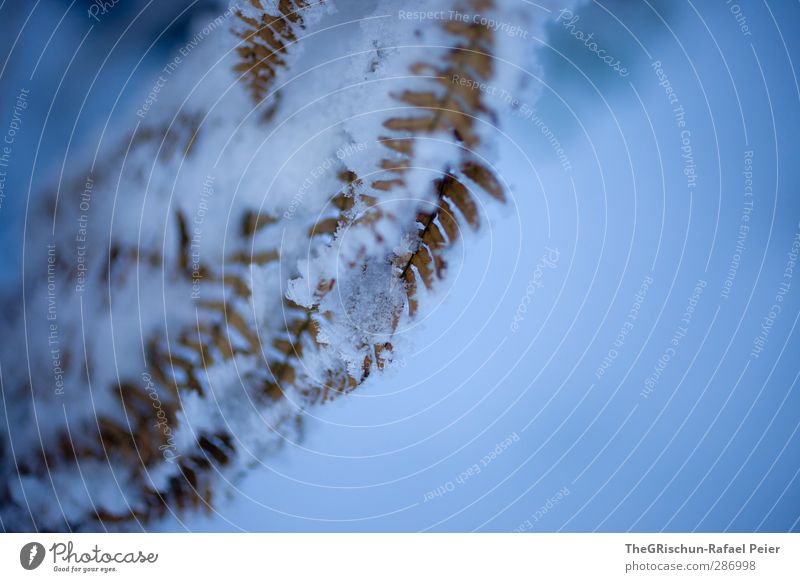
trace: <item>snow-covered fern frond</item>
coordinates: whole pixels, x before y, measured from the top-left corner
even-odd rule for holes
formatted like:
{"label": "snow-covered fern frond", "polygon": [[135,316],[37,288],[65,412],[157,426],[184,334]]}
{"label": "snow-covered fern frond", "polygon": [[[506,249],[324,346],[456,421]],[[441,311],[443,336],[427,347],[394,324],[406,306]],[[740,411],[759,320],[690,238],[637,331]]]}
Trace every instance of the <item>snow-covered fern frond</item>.
{"label": "snow-covered fern frond", "polygon": [[236,48],[240,61],[233,69],[242,74],[243,81],[248,87],[255,102],[260,103],[269,97],[272,102],[268,111],[273,111],[276,104],[278,93],[270,95],[270,91],[279,75],[280,71],[289,68],[291,60],[297,60],[294,56],[303,46],[297,41],[306,28],[306,23],[318,20],[324,11],[332,7],[332,3],[328,0],[327,7],[324,1],[309,2],[305,0],[250,0],[235,13],[241,23],[234,27],[235,34],[242,40]]}
{"label": "snow-covered fern frond", "polygon": [[[431,10],[430,2],[387,0],[313,3],[302,0],[253,0],[238,9],[232,31],[208,40],[164,90],[159,105],[108,150],[102,163],[56,188],[30,226],[41,232],[53,228],[53,246],[30,258],[36,284],[26,290],[28,305],[58,305],[48,325],[26,325],[42,317],[21,312],[8,326],[31,346],[26,366],[4,371],[4,400],[11,423],[34,426],[0,451],[2,522],[13,529],[134,528],[191,509],[211,508],[228,482],[302,431],[303,411],[353,390],[395,359],[403,326],[424,313],[428,294],[446,276],[450,249],[484,221],[488,201],[504,202],[505,189],[493,166],[497,124],[509,103],[493,98],[489,85],[517,92],[525,83],[524,63],[534,66],[532,44],[500,34],[493,23],[516,23],[540,34],[548,12],[541,7],[502,0],[440,1],[436,9],[464,16],[433,23],[397,16]],[[86,221],[81,199],[92,201],[85,253],[78,268],[73,260],[75,225]],[[339,28],[349,31],[333,55],[329,44]],[[52,390],[54,348],[63,389]],[[3,362],[11,361],[16,345],[0,347]]]}

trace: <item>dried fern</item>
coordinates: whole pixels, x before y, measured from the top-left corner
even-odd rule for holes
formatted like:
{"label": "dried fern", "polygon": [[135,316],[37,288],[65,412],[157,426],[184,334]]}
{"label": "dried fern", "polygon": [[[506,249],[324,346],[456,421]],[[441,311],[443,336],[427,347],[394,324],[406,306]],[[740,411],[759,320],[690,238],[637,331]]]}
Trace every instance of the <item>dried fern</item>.
{"label": "dried fern", "polygon": [[235,30],[242,43],[236,48],[240,61],[235,67],[236,71],[242,74],[254,101],[259,104],[266,98],[280,70],[287,67],[287,55],[291,46],[297,42],[298,36],[304,25],[304,12],[312,3],[302,0],[280,0],[276,6],[264,6],[263,0],[249,0],[256,13],[251,16],[241,10],[236,13],[243,25]]}
{"label": "dried fern", "polygon": [[[446,268],[445,253],[459,238],[459,225],[462,221],[475,230],[480,226],[478,204],[468,184],[472,184],[502,203],[505,199],[502,186],[492,170],[472,152],[480,145],[480,138],[475,128],[476,120],[495,117],[480,92],[468,89],[452,80],[458,78],[473,81],[475,86],[490,79],[493,73],[493,33],[486,25],[460,22],[444,22],[443,27],[453,37],[455,46],[444,55],[440,63],[421,61],[414,63],[409,70],[413,75],[429,77],[440,89],[408,90],[393,95],[394,99],[406,108],[403,114],[387,119],[382,126],[392,134],[378,138],[388,153],[379,162],[383,175],[370,183],[376,201],[395,192],[403,193],[408,188],[406,176],[416,165],[416,149],[418,140],[442,136],[461,145],[459,161],[444,171],[445,176],[434,181],[435,199],[432,210],[421,209],[417,214],[415,230],[407,234],[411,249],[402,255],[386,258],[394,266],[396,278],[406,290],[408,315],[412,317],[419,311],[418,280],[428,289],[432,289],[436,279],[443,278]],[[374,353],[363,356],[364,379],[374,363],[380,370],[384,364],[380,352],[391,348],[391,343],[371,346]],[[373,205],[361,214],[352,224],[368,225],[385,217],[380,207]],[[314,301],[317,305],[334,286],[319,281]],[[491,2],[479,0],[471,3],[470,8],[476,11],[491,8]],[[396,310],[389,324],[391,330],[396,329],[400,319]],[[363,267],[353,264],[355,270]]]}
{"label": "dried fern", "polygon": [[[168,423],[174,430],[182,424],[183,404],[188,397],[213,405],[210,371],[225,366],[236,369],[239,394],[269,416],[266,430],[300,432],[303,410],[354,390],[376,370],[383,370],[393,358],[393,339],[403,317],[416,317],[423,299],[419,286],[431,289],[446,276],[448,251],[461,237],[462,227],[477,230],[481,225],[478,190],[501,202],[505,195],[499,180],[478,152],[483,145],[477,124],[494,121],[495,114],[481,93],[453,81],[456,77],[477,83],[489,81],[494,73],[495,40],[489,26],[455,21],[441,23],[452,47],[421,55],[409,68],[414,88],[391,93],[398,113],[384,120],[377,139],[381,149],[370,180],[362,179],[351,169],[340,170],[341,188],[316,217],[300,216],[302,232],[295,245],[307,245],[311,258],[333,260],[350,231],[371,232],[379,252],[366,247],[348,256],[341,277],[326,276],[308,281],[311,298],[307,303],[282,297],[279,312],[262,321],[257,313],[254,273],[274,281],[289,264],[275,244],[282,220],[277,212],[237,207],[233,213],[237,238],[219,264],[191,264],[189,217],[181,207],[171,211],[169,228],[177,232],[175,252],[142,251],[112,241],[101,277],[104,283],[120,285],[142,264],[165,271],[166,277],[187,286],[199,276],[203,299],[196,302],[197,320],[186,322],[169,338],[162,332],[146,338],[146,365]],[[217,474],[242,462],[237,437],[226,429],[202,427],[158,485],[150,481],[149,472],[164,464],[165,433],[153,427],[152,395],[130,378],[116,387],[114,402],[78,439],[65,430],[37,456],[25,458],[19,474],[45,479],[48,471],[70,468],[75,462],[96,461],[130,469],[129,479],[137,494],[126,512],[100,507],[76,526],[96,528],[98,523],[123,527],[164,517],[169,511],[210,508]],[[269,94],[306,22],[305,15],[311,4],[303,0],[282,0],[267,7],[262,0],[254,0],[239,12],[237,71],[255,103],[261,103]],[[336,290],[357,309],[360,278],[387,273],[387,303],[392,305],[370,321],[378,330],[353,343],[353,358],[338,355],[325,331],[344,317],[325,301]],[[172,127],[142,127],[128,149],[159,147],[159,164],[191,155],[205,139],[198,116],[183,114]],[[457,145],[457,152],[421,192],[410,191],[420,181],[410,179],[419,163],[419,144],[428,139]],[[400,226],[403,241],[385,241],[382,227],[387,221]],[[478,12],[492,10],[492,1],[474,0],[459,8]],[[383,205],[404,198],[430,200],[427,204]],[[251,363],[239,377],[240,362]]]}

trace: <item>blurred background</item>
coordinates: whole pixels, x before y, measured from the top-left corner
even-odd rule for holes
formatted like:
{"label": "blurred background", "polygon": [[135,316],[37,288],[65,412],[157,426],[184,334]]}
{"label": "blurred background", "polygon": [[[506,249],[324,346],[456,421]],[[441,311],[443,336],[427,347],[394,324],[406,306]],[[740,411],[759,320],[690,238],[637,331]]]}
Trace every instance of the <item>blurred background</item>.
{"label": "blurred background", "polygon": [[[304,440],[265,460],[225,492],[216,513],[156,524],[161,530],[242,531],[797,531],[800,527],[800,409],[797,322],[800,315],[800,283],[794,270],[800,230],[796,133],[800,125],[800,90],[793,62],[798,56],[800,3],[768,1],[762,3],[615,0],[588,2],[550,24],[548,39],[531,39],[531,51],[539,51],[543,68],[530,77],[541,96],[535,104],[523,101],[504,121],[499,168],[514,192],[508,209],[491,209],[492,224],[472,240],[449,285],[439,290],[439,307],[424,323],[413,352],[350,396],[313,411]],[[22,127],[15,136],[0,207],[0,294],[18,294],[25,213],[43,185],[70,163],[70,152],[95,143],[107,126],[130,124],[146,89],[211,3],[122,1],[95,27],[86,16],[88,2],[40,0],[34,3],[0,2],[0,125],[8,128],[20,91],[29,91]]]}

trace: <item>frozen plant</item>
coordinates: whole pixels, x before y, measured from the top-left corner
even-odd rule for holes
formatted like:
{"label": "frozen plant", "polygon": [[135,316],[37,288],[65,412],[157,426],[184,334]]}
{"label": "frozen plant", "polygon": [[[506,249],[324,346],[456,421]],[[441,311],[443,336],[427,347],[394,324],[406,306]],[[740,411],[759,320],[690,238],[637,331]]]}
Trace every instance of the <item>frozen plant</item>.
{"label": "frozen plant", "polygon": [[359,1],[251,0],[239,6],[219,8],[232,16],[224,28],[206,36],[178,66],[171,65],[156,96],[126,130],[87,155],[85,169],[46,190],[28,222],[31,249],[26,256],[25,310],[11,315],[0,354],[4,406],[0,514],[7,530],[136,529],[167,515],[211,507],[217,490],[288,440],[301,437],[303,410],[354,390],[398,356],[402,327],[424,313],[428,294],[447,274],[448,252],[486,220],[486,211],[505,200],[506,188],[494,169],[496,137],[509,94],[530,96],[529,71],[535,68],[536,43],[551,12],[570,3],[550,0],[535,4],[514,0],[387,0]]}

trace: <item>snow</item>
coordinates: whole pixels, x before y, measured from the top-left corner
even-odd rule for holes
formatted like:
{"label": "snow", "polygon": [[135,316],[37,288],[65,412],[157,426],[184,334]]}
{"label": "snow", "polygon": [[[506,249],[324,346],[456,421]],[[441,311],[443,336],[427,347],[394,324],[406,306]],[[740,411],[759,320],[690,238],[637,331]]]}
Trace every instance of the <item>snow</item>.
{"label": "snow", "polygon": [[[84,291],[76,292],[70,271],[75,259],[75,220],[80,216],[74,184],[82,184],[87,173],[76,170],[62,188],[55,238],[58,249],[57,336],[62,350],[71,350],[64,395],[53,390],[52,355],[41,307],[47,302],[47,285],[28,287],[27,332],[35,405],[25,398],[11,412],[16,421],[37,422],[43,443],[56,443],[67,425],[77,442],[100,414],[125,422],[113,389],[121,382],[139,383],[152,337],[167,346],[201,320],[227,324],[221,313],[211,313],[202,303],[223,296],[219,284],[203,282],[199,301],[193,296],[194,282],[179,270],[182,249],[178,214],[188,227],[193,256],[213,273],[238,274],[248,283],[253,299],[225,295],[230,309],[244,315],[266,346],[284,328],[284,298],[315,311],[319,345],[306,337],[296,385],[283,387],[289,398],[266,404],[252,397],[252,379],[265,372],[264,353],[241,355],[200,365],[203,392],[181,391],[177,423],[171,429],[179,456],[197,449],[197,437],[222,432],[233,434],[237,456],[215,480],[239,474],[286,438],[283,422],[305,405],[296,387],[323,387],[328,373],[360,379],[374,345],[394,342],[398,313],[405,313],[406,291],[390,258],[412,249],[418,211],[430,209],[437,196],[434,180],[457,168],[465,158],[465,148],[451,133],[415,135],[412,165],[403,177],[405,186],[375,194],[367,185],[386,176],[379,166],[390,153],[379,141],[390,133],[383,123],[392,117],[409,115],[409,108],[394,97],[402,90],[442,92],[442,85],[431,77],[411,75],[414,63],[442,62],[455,40],[435,23],[396,19],[398,10],[427,10],[429,2],[379,0],[367,18],[362,3],[327,3],[306,14],[304,40],[290,48],[289,68],[277,75],[269,105],[280,95],[273,118],[263,119],[264,104],[254,104],[235,71],[237,37],[219,27],[202,39],[167,77],[145,118],[132,115],[132,125],[101,145],[88,218],[88,282]],[[141,503],[142,483],[123,462],[112,466],[87,461],[89,492],[76,486],[72,465],[62,465],[51,471],[69,519],[76,522],[91,511],[91,502],[116,514]],[[338,174],[352,170],[367,186],[356,189],[356,205],[332,235],[309,236],[309,230],[322,216],[331,216],[330,199],[345,188]],[[486,15],[499,22],[520,22],[540,36],[544,18],[532,8],[508,7],[504,1]],[[497,32],[497,56],[536,66],[528,45]],[[475,153],[493,160],[494,112],[485,112],[475,121],[482,139]],[[234,254],[279,251],[279,261],[250,267],[233,266],[228,259]],[[242,218],[248,210],[280,219],[247,238],[241,234]],[[520,92],[527,74],[516,67],[500,66],[494,83]],[[146,470],[155,485],[162,488],[180,467],[167,459]],[[17,457],[31,457],[39,447],[39,435],[29,432],[13,437]],[[27,369],[5,370],[6,391],[26,397]],[[39,472],[22,480],[27,495],[38,500],[52,495]],[[40,282],[45,278],[41,248],[31,253],[29,268]],[[127,253],[115,265],[110,282],[102,278],[112,247]],[[33,217],[32,231],[47,232],[53,217],[41,212]],[[40,517],[44,526],[59,527],[60,514],[46,503],[50,509]],[[421,317],[433,306],[420,282]],[[245,2],[245,14],[257,18],[262,12]],[[361,195],[377,196],[379,205],[371,209]],[[193,30],[196,39],[209,20],[201,20]],[[4,358],[19,346],[2,346]],[[498,111],[506,103],[489,101]],[[20,317],[12,324],[22,333]],[[13,501],[24,503],[18,490]],[[409,325],[407,314],[398,325]]]}

